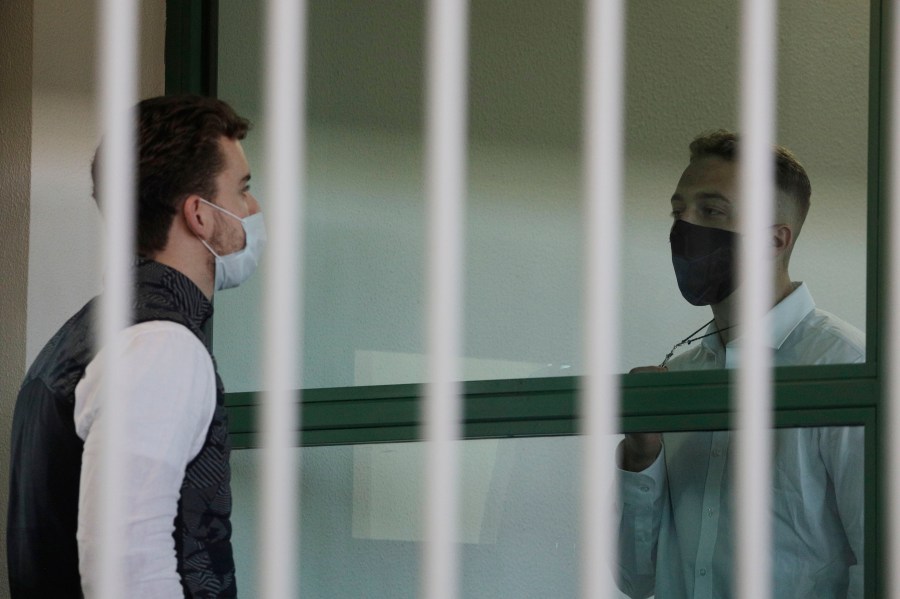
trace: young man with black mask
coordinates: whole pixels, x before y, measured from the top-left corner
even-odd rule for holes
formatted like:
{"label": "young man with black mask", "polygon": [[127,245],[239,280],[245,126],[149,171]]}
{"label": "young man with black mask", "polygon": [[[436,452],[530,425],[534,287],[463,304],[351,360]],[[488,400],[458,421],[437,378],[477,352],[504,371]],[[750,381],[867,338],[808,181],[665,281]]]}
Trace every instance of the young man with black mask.
{"label": "young man with black mask", "polygon": [[[240,144],[250,125],[221,100],[190,96],[152,98],[138,105],[137,216],[133,325],[123,330],[121,362],[126,383],[110,401],[126,401],[124,464],[126,475],[120,486],[125,502],[124,584],[129,598],[233,597],[237,595],[231,544],[229,444],[224,392],[203,327],[211,317],[213,292],[239,285],[254,272],[266,239],[260,206],[249,190],[250,170]],[[17,399],[12,428],[11,473],[7,536],[10,586],[13,599],[96,596],[100,574],[98,556],[100,523],[98,471],[105,445],[103,397],[99,390],[105,352],[94,343],[92,331],[97,305],[96,297],[64,324],[37,357],[26,376]],[[99,150],[94,162],[95,195],[107,202],[117,201],[98,190]]]}
{"label": "young man with black mask", "polygon": [[[750,324],[735,322],[737,233],[739,209],[737,136],[724,130],[696,138],[690,145],[690,160],[671,199],[673,225],[670,234],[673,266],[682,296],[693,305],[711,305],[713,319],[687,338],[698,343],[675,357],[667,356],[661,365],[637,368],[633,372],[735,368],[739,360],[735,345],[743,326],[768,326],[772,332],[771,344],[775,366],[864,362],[864,335],[836,317],[816,308],[806,284],[792,281],[788,273],[789,260],[809,208],[811,188],[806,172],[790,151],[775,147],[777,197],[771,235],[775,291],[767,323]],[[729,461],[731,435],[729,431],[668,434],[629,434],[620,445],[617,458],[621,473],[618,583],[621,589],[634,598],[732,597],[734,516],[731,509],[733,475]],[[863,597],[863,430],[859,427],[829,427],[776,430],[773,472],[773,580],[775,597],[821,599]]]}

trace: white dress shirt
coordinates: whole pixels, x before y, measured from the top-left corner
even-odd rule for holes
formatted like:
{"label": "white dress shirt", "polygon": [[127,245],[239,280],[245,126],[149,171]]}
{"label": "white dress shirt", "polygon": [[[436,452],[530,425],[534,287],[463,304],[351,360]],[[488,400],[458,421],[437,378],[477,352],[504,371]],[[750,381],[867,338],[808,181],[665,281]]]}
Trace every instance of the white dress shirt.
{"label": "white dress shirt", "polygon": [[[134,325],[123,331],[123,371],[127,373],[126,388],[119,398],[127,401],[126,415],[127,447],[124,454],[126,478],[123,482],[126,505],[125,584],[130,598],[143,599],[184,596],[176,568],[174,524],[181,487],[187,465],[202,449],[215,408],[216,388],[212,359],[201,341],[183,325],[167,321],[151,321]],[[95,596],[99,578],[98,551],[100,514],[98,499],[101,493],[98,476],[104,443],[104,427],[98,425],[104,414],[99,395],[100,375],[104,355],[101,351],[88,366],[82,379],[76,387],[74,417],[77,435],[85,442],[81,471],[77,537],[82,587],[86,597]]]}
{"label": "white dress shirt", "polygon": [[[652,466],[640,473],[621,471],[619,586],[632,597],[683,598],[725,598],[732,597],[734,520],[730,504],[734,481],[729,457],[731,432],[665,433],[662,452]],[[775,598],[803,599],[862,598],[863,586],[864,431],[862,427],[784,428],[775,432],[773,475],[773,581]],[[830,364],[864,362],[864,337],[858,330],[816,307],[805,285],[801,284],[769,313],[775,365]],[[703,339],[701,345],[670,360],[670,370],[734,368],[739,358],[733,342],[724,347],[716,334]]]}

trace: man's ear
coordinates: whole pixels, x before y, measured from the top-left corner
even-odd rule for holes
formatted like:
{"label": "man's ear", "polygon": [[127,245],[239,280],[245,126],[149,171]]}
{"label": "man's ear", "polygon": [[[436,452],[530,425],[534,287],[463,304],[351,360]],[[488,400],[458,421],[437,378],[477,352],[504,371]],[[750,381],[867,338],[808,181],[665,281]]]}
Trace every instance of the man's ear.
{"label": "man's ear", "polygon": [[774,254],[775,257],[781,257],[790,252],[794,241],[794,235],[792,230],[787,224],[777,224],[772,226],[772,234]]}
{"label": "man's ear", "polygon": [[211,215],[206,211],[201,210],[202,202],[200,196],[192,194],[186,198],[182,204],[180,212],[189,231],[202,239],[206,239],[211,235],[212,221]]}

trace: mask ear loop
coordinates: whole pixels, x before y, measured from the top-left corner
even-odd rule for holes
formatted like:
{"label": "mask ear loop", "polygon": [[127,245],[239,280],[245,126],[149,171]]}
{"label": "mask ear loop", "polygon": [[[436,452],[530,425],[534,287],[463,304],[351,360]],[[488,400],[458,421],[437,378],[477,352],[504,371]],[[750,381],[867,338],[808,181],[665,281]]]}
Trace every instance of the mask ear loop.
{"label": "mask ear loop", "polygon": [[244,220],[228,210],[221,207],[213,203],[208,201],[203,198],[199,198],[201,202],[203,202],[208,205],[226,214],[239,221],[243,221]]}
{"label": "mask ear loop", "polygon": [[[200,197],[199,200],[204,203],[234,218],[243,224],[244,219],[242,219],[228,210],[221,207]],[[198,238],[201,242],[215,258],[222,258],[222,256],[217,253],[207,242],[198,236]]]}
{"label": "mask ear loop", "polygon": [[206,241],[198,237],[198,238],[201,242],[208,250],[213,256],[217,258],[221,258],[221,256],[217,253],[215,251]]}

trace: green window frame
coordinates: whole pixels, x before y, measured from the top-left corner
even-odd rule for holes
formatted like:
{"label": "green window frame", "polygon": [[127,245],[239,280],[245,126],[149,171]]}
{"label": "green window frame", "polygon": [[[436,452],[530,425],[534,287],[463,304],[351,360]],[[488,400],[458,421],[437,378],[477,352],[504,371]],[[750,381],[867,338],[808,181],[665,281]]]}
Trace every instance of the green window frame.
{"label": "green window frame", "polygon": [[[865,505],[866,597],[882,597],[886,592],[886,515],[884,441],[886,385],[882,325],[887,315],[887,217],[886,185],[890,30],[890,2],[871,0],[869,78],[866,324],[867,360],[864,364],[775,368],[775,422],[777,427],[865,425],[866,488]],[[304,390],[302,396],[302,429],[297,433],[301,445],[323,445],[419,441],[421,385],[393,385]],[[578,377],[464,382],[464,439],[578,434]],[[622,431],[691,430],[723,429],[730,427],[730,373],[722,371],[621,375]],[[167,0],[166,63],[166,92],[216,95],[218,0]],[[254,393],[226,394],[234,448],[258,448],[258,399]]]}

